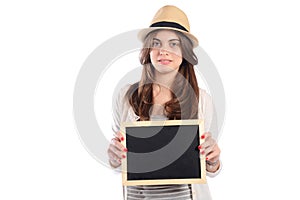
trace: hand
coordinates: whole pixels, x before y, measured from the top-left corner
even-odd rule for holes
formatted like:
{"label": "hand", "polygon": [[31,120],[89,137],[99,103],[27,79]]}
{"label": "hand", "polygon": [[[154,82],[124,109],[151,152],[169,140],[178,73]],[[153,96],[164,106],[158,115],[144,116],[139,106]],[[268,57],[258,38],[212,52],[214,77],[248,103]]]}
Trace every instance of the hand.
{"label": "hand", "polygon": [[121,164],[121,159],[125,158],[125,152],[127,152],[127,150],[121,143],[124,139],[124,138],[120,132],[118,132],[113,139],[112,139],[107,152],[108,153],[110,165],[115,168],[120,166]]}
{"label": "hand", "polygon": [[220,165],[219,159],[220,155],[220,151],[221,152],[219,147],[215,140],[211,137],[211,133],[209,132],[207,132],[202,135],[201,134],[201,139],[205,139],[205,141],[199,146],[200,154],[205,156],[206,158],[207,171],[212,172],[213,172],[217,171]]}

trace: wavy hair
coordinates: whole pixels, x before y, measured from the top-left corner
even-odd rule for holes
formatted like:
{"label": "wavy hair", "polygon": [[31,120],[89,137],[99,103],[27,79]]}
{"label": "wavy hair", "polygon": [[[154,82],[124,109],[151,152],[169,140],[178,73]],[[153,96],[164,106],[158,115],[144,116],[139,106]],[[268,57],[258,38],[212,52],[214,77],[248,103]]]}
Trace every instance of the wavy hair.
{"label": "wavy hair", "polygon": [[[198,119],[198,112],[199,90],[194,68],[194,66],[199,62],[193,51],[193,47],[191,41],[182,33],[174,31],[179,38],[180,41],[183,60],[173,83],[170,88],[173,98],[164,104],[164,113],[169,120],[186,119]],[[146,36],[143,47],[140,53],[140,62],[143,66],[142,75],[140,81],[131,85],[126,94],[126,96],[136,115],[139,116],[141,121],[145,121],[150,120],[150,112],[153,105],[153,84],[155,81],[154,73],[155,69],[151,63],[150,57],[150,53],[153,40],[158,30],[151,32]]]}

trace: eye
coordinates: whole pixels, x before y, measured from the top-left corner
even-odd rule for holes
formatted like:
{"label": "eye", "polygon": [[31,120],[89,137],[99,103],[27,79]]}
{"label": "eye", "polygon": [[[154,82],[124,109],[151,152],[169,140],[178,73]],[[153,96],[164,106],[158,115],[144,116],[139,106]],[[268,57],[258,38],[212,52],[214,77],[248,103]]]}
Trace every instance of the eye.
{"label": "eye", "polygon": [[169,45],[170,47],[174,48],[179,46],[179,42],[170,42]]}
{"label": "eye", "polygon": [[156,47],[157,48],[161,46],[160,44],[161,43],[157,41],[153,41],[152,46],[152,47]]}

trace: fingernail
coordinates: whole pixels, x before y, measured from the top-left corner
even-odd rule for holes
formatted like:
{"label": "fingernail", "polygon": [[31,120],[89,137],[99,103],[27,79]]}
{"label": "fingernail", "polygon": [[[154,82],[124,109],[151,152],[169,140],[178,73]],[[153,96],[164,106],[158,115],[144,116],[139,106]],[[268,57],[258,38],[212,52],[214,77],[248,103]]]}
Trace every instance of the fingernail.
{"label": "fingernail", "polygon": [[124,148],[124,152],[128,152],[128,149],[126,148]]}
{"label": "fingernail", "polygon": [[208,157],[206,157],[206,160],[208,160]]}
{"label": "fingernail", "polygon": [[120,141],[124,141],[124,137],[119,138],[122,140]]}
{"label": "fingernail", "polygon": [[199,150],[202,148],[200,144],[198,147]]}
{"label": "fingernail", "polygon": [[205,151],[202,151],[201,154],[204,155],[205,153]]}
{"label": "fingernail", "polygon": [[202,134],[201,139],[204,139],[205,137],[205,135],[203,135]]}
{"label": "fingernail", "polygon": [[124,155],[122,155],[122,158],[126,158],[126,156]]}

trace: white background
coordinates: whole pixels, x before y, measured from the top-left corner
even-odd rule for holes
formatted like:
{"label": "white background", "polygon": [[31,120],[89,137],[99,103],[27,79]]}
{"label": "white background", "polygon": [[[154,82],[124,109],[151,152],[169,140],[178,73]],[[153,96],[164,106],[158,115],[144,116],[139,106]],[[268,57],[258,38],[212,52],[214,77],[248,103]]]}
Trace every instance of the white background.
{"label": "white background", "polygon": [[[73,118],[72,107],[74,85],[81,66],[90,53],[104,41],[120,33],[134,29],[147,27],[155,13],[162,5],[169,4],[176,5],[186,12],[190,20],[191,32],[198,37],[201,46],[215,63],[224,84],[226,96],[226,118],[219,144],[222,149],[223,170],[219,176],[208,180],[214,200],[235,199],[300,199],[297,183],[299,179],[298,142],[299,128],[298,123],[300,108],[299,84],[300,50],[299,7],[296,0],[263,0],[241,1],[236,0],[222,1],[218,0],[204,1],[111,1],[100,1],[9,1],[0,3],[0,95],[0,199],[121,199],[122,194],[120,177],[99,163],[86,151],[79,138]],[[106,123],[110,123],[108,116]]]}

